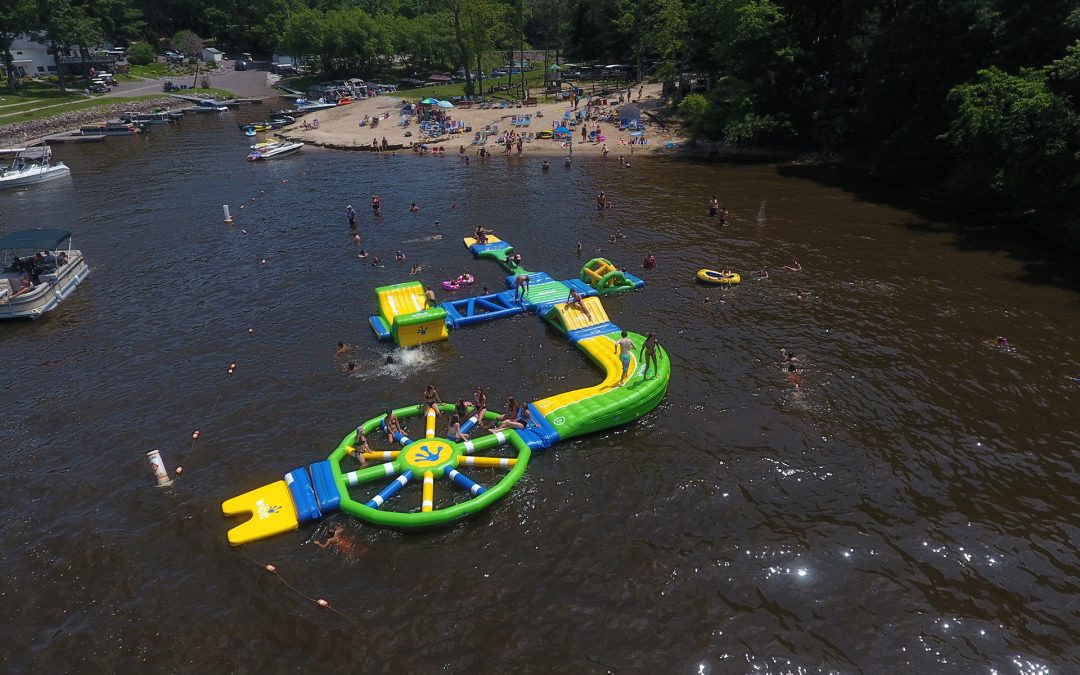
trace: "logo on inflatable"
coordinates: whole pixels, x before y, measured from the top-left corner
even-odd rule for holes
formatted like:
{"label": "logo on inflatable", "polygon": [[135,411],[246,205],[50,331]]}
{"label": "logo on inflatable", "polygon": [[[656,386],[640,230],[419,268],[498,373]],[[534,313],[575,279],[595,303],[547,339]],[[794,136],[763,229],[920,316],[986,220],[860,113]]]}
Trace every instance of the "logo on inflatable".
{"label": "logo on inflatable", "polygon": [[451,446],[443,442],[429,441],[411,448],[406,452],[406,460],[414,466],[419,467],[433,466],[449,460],[452,454],[452,450]]}
{"label": "logo on inflatable", "polygon": [[269,506],[261,499],[256,502],[256,510],[260,520],[269,518],[271,516],[281,511],[282,507],[278,505]]}

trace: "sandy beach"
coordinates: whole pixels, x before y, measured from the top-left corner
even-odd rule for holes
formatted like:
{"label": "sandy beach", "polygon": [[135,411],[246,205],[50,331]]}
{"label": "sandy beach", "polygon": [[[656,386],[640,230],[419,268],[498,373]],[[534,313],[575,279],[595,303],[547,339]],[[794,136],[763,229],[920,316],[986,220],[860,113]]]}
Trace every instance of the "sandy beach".
{"label": "sandy beach", "polygon": [[[508,130],[530,134],[553,129],[553,122],[561,121],[565,112],[571,109],[568,101],[538,104],[534,106],[493,109],[457,107],[447,110],[451,119],[463,122],[471,131],[428,140],[414,121],[407,128],[398,125],[400,111],[404,102],[414,100],[397,96],[380,96],[335,108],[308,114],[293,124],[280,130],[277,135],[283,138],[334,149],[373,151],[373,141],[380,145],[384,137],[392,150],[410,150],[421,144],[442,146],[447,153],[458,153],[462,144],[470,154],[478,153],[479,147],[472,144],[476,133],[488,127],[497,127],[499,135]],[[613,156],[671,151],[664,144],[679,141],[672,133],[660,129],[643,114],[642,119],[646,124],[644,145],[630,145],[631,137],[628,132],[619,132],[617,123],[600,123],[604,142],[581,142],[580,126],[574,129],[573,155],[600,155],[605,144]],[[563,156],[571,153],[563,141],[534,138],[523,143],[523,154]],[[644,86],[640,102],[634,90],[635,103],[646,113],[659,107],[660,84],[649,84]],[[365,116],[374,117],[389,114],[376,128],[360,127],[359,123]],[[484,147],[494,155],[504,154],[503,147],[495,142],[497,135],[489,137]],[[511,126],[512,116],[533,115],[529,127]],[[303,127],[316,119],[319,124],[318,130]],[[619,106],[599,105],[596,110],[603,112]],[[588,96],[581,98],[578,109],[584,111]],[[595,123],[590,121],[589,130],[595,128]]]}

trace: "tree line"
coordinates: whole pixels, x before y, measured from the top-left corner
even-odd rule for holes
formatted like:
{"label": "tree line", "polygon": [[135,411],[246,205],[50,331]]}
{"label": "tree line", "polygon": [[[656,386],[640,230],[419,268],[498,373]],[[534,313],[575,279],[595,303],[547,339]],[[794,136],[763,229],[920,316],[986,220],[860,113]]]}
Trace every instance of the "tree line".
{"label": "tree line", "polygon": [[771,144],[838,151],[862,157],[883,174],[932,181],[986,200],[998,207],[1075,216],[1080,160],[1080,117],[1075,99],[1080,82],[1080,0],[769,0],[0,0],[0,54],[16,34],[32,34],[59,48],[87,49],[101,42],[159,44],[159,38],[185,30],[215,41],[219,48],[266,53],[273,51],[309,56],[325,73],[368,76],[373,72],[462,69],[469,92],[484,73],[483,54],[527,48],[551,50],[552,59],[629,64],[635,77],[663,80],[665,95],[694,138],[740,144]]}

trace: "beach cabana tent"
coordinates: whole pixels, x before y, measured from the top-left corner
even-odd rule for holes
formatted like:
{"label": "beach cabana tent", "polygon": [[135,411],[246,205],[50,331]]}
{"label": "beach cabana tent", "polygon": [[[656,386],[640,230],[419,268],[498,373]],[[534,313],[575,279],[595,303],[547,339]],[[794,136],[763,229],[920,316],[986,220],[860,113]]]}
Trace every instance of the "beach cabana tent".
{"label": "beach cabana tent", "polygon": [[553,132],[553,139],[558,140],[564,140],[570,137],[571,133],[570,129],[564,126],[560,126],[555,128]]}
{"label": "beach cabana tent", "polygon": [[618,112],[621,128],[627,128],[636,129],[641,127],[641,110],[639,106],[635,104],[625,104],[620,107]]}

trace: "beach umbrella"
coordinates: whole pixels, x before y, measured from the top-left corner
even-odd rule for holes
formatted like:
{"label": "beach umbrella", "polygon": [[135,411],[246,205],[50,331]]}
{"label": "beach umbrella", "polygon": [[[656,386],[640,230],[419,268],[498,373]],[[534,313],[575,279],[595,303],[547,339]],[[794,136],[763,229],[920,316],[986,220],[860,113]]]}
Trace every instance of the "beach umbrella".
{"label": "beach umbrella", "polygon": [[444,100],[440,100],[436,102],[437,106],[441,108],[453,108],[454,106],[450,101]]}
{"label": "beach umbrella", "polygon": [[570,133],[570,131],[567,127],[563,126],[560,126],[555,129],[555,132],[560,133]]}
{"label": "beach umbrella", "polygon": [[436,99],[430,98],[425,98],[420,101],[420,104],[425,105],[436,105],[439,103]]}

